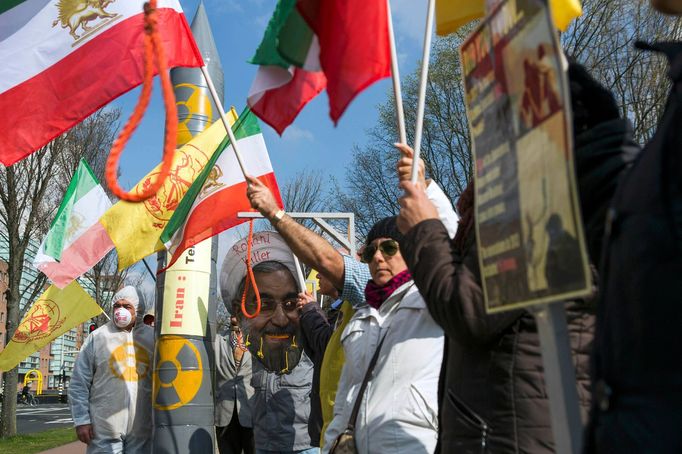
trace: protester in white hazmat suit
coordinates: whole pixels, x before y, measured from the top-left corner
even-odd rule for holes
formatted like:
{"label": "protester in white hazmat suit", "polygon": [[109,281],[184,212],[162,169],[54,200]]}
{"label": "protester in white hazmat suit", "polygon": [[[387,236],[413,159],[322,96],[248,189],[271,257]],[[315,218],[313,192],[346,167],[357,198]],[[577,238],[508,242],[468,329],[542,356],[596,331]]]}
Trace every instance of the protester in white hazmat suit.
{"label": "protester in white hazmat suit", "polygon": [[126,286],[114,295],[112,320],[90,334],[84,343],[75,364],[69,390],[69,400],[78,438],[88,445],[86,453],[151,453],[151,438],[152,428],[151,415],[152,363],[154,347],[154,332],[152,328],[144,324],[141,317],[137,317],[137,312],[143,313],[144,307],[138,309],[139,297],[134,287]]}

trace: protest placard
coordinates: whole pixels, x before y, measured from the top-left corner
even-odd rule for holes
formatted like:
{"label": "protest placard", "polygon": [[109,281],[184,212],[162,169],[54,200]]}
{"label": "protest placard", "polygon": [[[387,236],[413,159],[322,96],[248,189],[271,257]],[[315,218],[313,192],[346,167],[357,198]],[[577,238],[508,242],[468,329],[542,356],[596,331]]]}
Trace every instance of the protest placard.
{"label": "protest placard", "polygon": [[461,51],[465,93],[475,161],[474,171],[477,244],[487,311],[494,312],[537,304],[570,299],[588,294],[590,290],[589,268],[578,203],[573,159],[568,86],[562,63],[563,59],[546,5],[541,0],[507,0],[499,3],[463,44]]}

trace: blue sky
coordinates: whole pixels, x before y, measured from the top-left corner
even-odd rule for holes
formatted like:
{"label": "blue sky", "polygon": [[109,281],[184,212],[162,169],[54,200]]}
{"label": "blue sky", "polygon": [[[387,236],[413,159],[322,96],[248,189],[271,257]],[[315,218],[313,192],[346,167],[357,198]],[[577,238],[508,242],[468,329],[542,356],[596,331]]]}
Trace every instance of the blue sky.
{"label": "blue sky", "polygon": [[[352,159],[352,148],[354,144],[361,146],[367,141],[365,131],[377,122],[376,106],[384,101],[391,87],[390,78],[373,85],[359,95],[350,105],[336,128],[329,118],[327,96],[323,93],[305,107],[294,122],[281,137],[268,126],[261,123],[272,161],[280,185],[284,184],[300,171],[306,169],[337,175],[342,183],[346,164]],[[225,106],[234,105],[238,112],[245,106],[247,95],[257,67],[247,63],[260,41],[263,33],[276,4],[276,0],[204,0],[225,75]],[[129,143],[121,160],[121,181],[125,188],[130,188],[160,161],[163,130],[163,110],[158,83],[154,88],[154,97],[142,124]],[[426,12],[426,0],[391,0],[401,76],[414,71],[420,59]],[[122,108],[122,121],[126,120],[132,111],[139,95],[139,88],[114,101],[113,105]],[[179,0],[189,21],[193,17],[200,0]]]}

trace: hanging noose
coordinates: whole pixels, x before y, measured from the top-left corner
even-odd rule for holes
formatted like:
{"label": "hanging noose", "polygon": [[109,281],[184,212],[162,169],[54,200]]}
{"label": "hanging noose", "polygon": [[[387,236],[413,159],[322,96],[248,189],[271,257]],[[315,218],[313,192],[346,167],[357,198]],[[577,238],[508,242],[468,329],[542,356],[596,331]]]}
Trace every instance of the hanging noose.
{"label": "hanging noose", "polygon": [[[171,170],[174,156],[177,131],[177,113],[174,94],[168,71],[166,56],[163,50],[158,29],[157,6],[157,0],[151,0],[144,4],[144,24],[145,28],[144,43],[144,72],[143,87],[133,113],[112,146],[106,165],[105,176],[107,184],[115,196],[122,200],[130,202],[141,202],[153,197],[163,185]],[[153,179],[150,185],[138,192],[134,190],[127,192],[120,187],[117,176],[119,159],[126,144],[138,126],[149,104],[153,84],[154,56],[158,65],[166,113],[165,120],[165,131],[163,158],[160,174]]]}

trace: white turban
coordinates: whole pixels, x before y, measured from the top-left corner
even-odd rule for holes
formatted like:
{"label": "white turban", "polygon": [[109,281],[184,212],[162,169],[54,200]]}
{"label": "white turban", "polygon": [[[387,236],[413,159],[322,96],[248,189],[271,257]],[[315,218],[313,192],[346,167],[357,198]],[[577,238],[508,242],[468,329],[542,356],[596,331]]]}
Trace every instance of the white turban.
{"label": "white turban", "polygon": [[[223,302],[229,310],[233,302],[241,296],[237,294],[240,285],[246,274],[246,259],[248,238],[243,238],[230,247],[223,261],[220,276],[220,286]],[[261,231],[253,234],[251,257],[251,268],[260,263],[270,261],[280,262],[288,268],[294,278],[297,276],[293,254],[283,239],[278,233],[270,231]]]}
{"label": "white turban", "polygon": [[120,300],[125,300],[132,304],[137,311],[139,304],[139,297],[135,287],[128,285],[119,290],[113,297],[112,304],[113,304]]}

